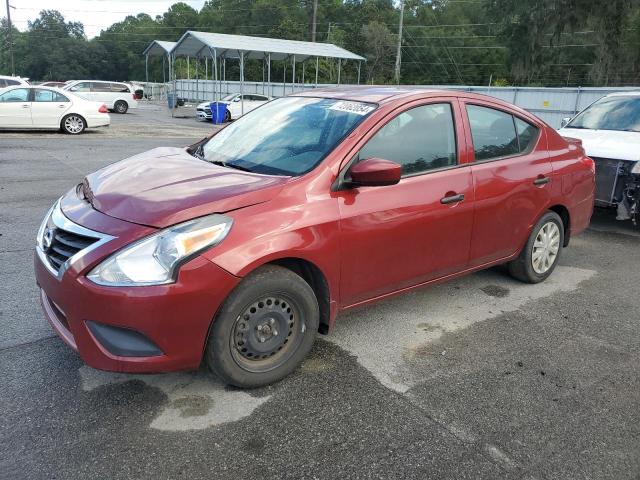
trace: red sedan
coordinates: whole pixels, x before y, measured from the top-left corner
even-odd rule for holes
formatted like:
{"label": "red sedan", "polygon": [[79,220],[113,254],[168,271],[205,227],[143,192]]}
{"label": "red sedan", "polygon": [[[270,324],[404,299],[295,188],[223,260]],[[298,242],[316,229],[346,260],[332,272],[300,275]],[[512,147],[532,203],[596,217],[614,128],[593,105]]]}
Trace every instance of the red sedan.
{"label": "red sedan", "polygon": [[225,382],[249,388],[278,380],[294,370],[310,350],[316,333],[329,333],[339,311],[498,264],[508,264],[511,275],[530,284],[545,280],[556,267],[563,248],[589,224],[594,202],[594,164],[577,141],[566,140],[532,114],[496,99],[466,93],[392,88],[361,88],[345,90],[314,91],[272,101],[189,148],[157,148],[92,173],[54,204],[38,232],[35,267],[44,313],[58,334],[93,368],[125,372],[157,372],[197,368],[204,360]]}

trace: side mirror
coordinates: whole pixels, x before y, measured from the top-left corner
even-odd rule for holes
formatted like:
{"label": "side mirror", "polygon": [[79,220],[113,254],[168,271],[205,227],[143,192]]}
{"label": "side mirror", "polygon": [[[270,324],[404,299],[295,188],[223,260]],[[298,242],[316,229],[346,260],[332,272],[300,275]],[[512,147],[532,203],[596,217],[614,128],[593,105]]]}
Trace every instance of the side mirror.
{"label": "side mirror", "polygon": [[394,162],[387,160],[376,158],[369,158],[357,163],[350,168],[349,173],[351,180],[351,185],[356,187],[361,186],[384,186],[398,184],[401,178],[401,166]]}
{"label": "side mirror", "polygon": [[571,118],[572,117],[566,117],[561,120],[561,128],[563,128],[570,122]]}
{"label": "side mirror", "polygon": [[240,97],[236,97],[233,101],[234,102],[240,102],[241,98]]}

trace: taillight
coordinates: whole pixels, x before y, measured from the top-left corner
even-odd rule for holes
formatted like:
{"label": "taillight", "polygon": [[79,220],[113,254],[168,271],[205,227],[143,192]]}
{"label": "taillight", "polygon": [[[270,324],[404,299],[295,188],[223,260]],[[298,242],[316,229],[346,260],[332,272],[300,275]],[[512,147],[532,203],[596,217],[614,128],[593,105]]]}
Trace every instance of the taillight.
{"label": "taillight", "polygon": [[104,104],[100,106],[98,112],[101,113],[108,113],[108,111],[105,105]]}
{"label": "taillight", "polygon": [[593,174],[595,175],[596,171],[595,161],[591,158],[587,156],[584,156],[582,160],[582,162],[586,164]]}
{"label": "taillight", "polygon": [[138,99],[137,98],[135,93],[132,94],[133,100],[134,100]]}

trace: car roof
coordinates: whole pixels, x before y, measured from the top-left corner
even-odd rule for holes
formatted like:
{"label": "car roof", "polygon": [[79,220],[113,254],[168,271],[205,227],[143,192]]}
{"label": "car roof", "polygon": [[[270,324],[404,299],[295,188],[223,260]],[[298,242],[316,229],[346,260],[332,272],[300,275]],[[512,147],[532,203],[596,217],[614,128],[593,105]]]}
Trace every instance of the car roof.
{"label": "car roof", "polygon": [[486,101],[504,106],[513,109],[521,110],[513,105],[491,96],[472,93],[463,90],[449,89],[435,89],[421,87],[401,86],[397,87],[393,86],[347,86],[343,87],[316,89],[292,94],[292,96],[317,97],[339,99],[372,103],[383,104],[404,98],[439,97],[459,97]]}

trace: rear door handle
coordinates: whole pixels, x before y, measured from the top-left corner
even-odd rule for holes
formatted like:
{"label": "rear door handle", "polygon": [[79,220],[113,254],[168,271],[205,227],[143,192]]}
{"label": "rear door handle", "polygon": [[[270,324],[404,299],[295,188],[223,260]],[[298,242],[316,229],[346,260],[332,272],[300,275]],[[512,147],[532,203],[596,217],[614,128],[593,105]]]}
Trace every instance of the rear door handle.
{"label": "rear door handle", "polygon": [[444,197],[440,200],[441,204],[449,204],[461,202],[463,201],[465,197],[464,194],[457,194],[453,195],[447,196]]}
{"label": "rear door handle", "polygon": [[22,105],[22,108],[26,109],[31,107],[29,106],[31,105]]}
{"label": "rear door handle", "polygon": [[542,177],[538,177],[533,183],[537,186],[541,186],[546,184],[550,182],[551,179],[548,177],[540,176]]}

